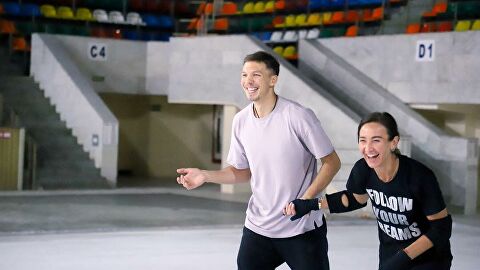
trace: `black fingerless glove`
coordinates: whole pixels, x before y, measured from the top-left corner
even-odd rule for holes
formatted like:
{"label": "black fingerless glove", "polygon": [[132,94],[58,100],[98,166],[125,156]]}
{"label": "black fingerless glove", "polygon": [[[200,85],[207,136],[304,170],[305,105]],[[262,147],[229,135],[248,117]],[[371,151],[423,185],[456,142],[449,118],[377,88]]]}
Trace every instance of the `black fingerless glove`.
{"label": "black fingerless glove", "polygon": [[295,210],[296,214],[290,218],[292,222],[293,221],[302,217],[310,212],[310,211],[319,210],[318,202],[318,198],[313,198],[315,199],[305,199],[307,200],[300,199],[296,199],[291,202],[295,205]]}
{"label": "black fingerless glove", "polygon": [[401,270],[410,269],[409,267],[412,260],[410,258],[403,249],[401,250],[400,250],[394,255],[383,263],[381,264],[379,270]]}

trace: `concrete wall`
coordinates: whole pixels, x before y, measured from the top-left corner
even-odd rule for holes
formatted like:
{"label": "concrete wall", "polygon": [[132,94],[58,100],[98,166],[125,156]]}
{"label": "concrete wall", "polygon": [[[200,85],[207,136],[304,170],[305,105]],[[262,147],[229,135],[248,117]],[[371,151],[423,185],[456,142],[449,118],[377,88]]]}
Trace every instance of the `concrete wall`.
{"label": "concrete wall", "polygon": [[213,109],[213,105],[189,105],[168,103],[166,96],[139,95],[131,95],[108,93],[103,93],[101,97],[119,120],[119,148],[118,167],[120,172],[131,174],[135,178],[151,179],[155,183],[173,184],[175,180],[177,167],[192,166],[208,169],[219,169],[221,164],[212,162]]}
{"label": "concrete wall", "polygon": [[[477,73],[480,69],[480,32],[476,31],[466,32],[431,33],[412,35],[398,35],[370,36],[351,38],[322,39],[321,43],[333,51],[349,63],[406,103],[453,103],[480,104],[480,77]],[[433,61],[416,62],[416,50],[418,41],[433,41],[434,45]]]}

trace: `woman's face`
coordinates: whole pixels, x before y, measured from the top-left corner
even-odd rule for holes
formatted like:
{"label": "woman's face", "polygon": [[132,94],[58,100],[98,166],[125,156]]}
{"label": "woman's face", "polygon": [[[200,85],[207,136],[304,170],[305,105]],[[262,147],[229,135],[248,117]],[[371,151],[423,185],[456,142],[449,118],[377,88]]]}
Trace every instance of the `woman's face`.
{"label": "woman's face", "polygon": [[363,125],[360,130],[359,135],[358,147],[360,152],[363,156],[367,163],[370,168],[381,168],[385,166],[389,162],[395,160],[390,157],[395,154],[391,152],[397,147],[399,136],[394,137],[390,142],[388,139],[388,135],[387,130],[382,124],[375,122],[371,122]]}

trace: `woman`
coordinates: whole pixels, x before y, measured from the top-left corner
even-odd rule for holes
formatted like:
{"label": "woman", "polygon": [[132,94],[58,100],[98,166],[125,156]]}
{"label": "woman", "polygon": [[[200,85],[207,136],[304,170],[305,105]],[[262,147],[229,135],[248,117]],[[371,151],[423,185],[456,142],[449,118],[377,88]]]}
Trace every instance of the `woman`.
{"label": "woman", "polygon": [[397,147],[400,137],[395,119],[388,113],[374,112],[362,120],[358,127],[358,146],[363,158],[357,161],[350,174],[347,184],[347,190],[331,194],[327,194],[325,199],[313,199],[307,200],[297,199],[289,203],[284,210],[284,214],[292,215],[291,220],[299,218],[313,210],[321,208],[330,209],[331,214],[352,211],[365,206],[368,199],[371,200],[373,212],[377,219],[380,244],[379,251],[379,270],[386,270],[409,269],[414,270],[437,270],[450,269],[452,258],[449,239],[451,235],[452,220],[448,212],[435,176],[431,170],[421,163],[400,153]]}

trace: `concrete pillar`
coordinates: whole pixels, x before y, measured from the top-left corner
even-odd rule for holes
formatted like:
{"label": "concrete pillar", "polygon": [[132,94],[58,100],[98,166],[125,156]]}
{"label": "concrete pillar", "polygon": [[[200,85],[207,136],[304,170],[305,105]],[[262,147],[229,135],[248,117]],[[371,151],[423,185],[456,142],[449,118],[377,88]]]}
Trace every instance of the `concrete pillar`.
{"label": "concrete pillar", "polygon": [[[232,125],[233,119],[235,115],[239,110],[235,106],[229,105],[225,105],[223,111],[223,127],[222,150],[222,169],[230,165],[226,163],[231,140]],[[248,181],[247,183],[235,184],[234,185],[230,184],[221,184],[221,192],[224,193],[234,194],[241,193],[251,193],[250,183]]]}

